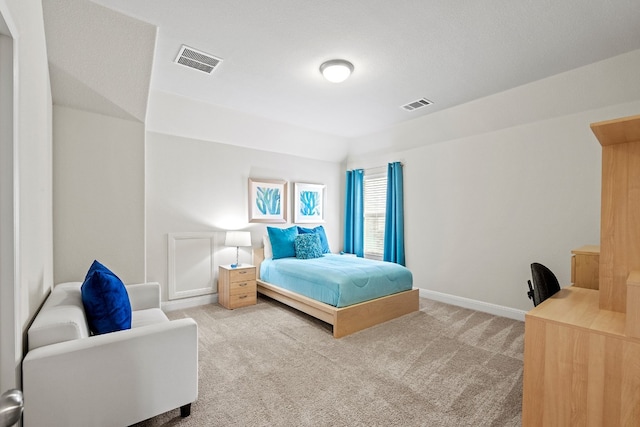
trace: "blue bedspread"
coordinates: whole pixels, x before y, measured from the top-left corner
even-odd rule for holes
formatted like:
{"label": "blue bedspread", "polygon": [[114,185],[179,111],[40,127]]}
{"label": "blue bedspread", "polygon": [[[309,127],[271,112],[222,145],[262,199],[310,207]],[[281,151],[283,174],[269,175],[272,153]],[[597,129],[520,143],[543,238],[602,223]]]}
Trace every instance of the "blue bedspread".
{"label": "blue bedspread", "polygon": [[332,254],[326,254],[322,257],[313,259],[283,258],[275,260],[266,258],[260,265],[260,279],[264,281],[336,307],[343,307],[388,295],[412,289],[412,273],[406,268],[398,264],[348,256]]}

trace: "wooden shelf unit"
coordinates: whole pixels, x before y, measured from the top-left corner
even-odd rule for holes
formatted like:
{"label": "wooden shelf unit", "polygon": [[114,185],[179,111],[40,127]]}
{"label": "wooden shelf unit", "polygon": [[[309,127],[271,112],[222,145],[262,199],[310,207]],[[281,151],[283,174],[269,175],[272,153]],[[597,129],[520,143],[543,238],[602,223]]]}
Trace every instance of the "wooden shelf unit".
{"label": "wooden shelf unit", "polygon": [[563,289],[525,315],[525,336],[522,426],[640,426],[640,115],[610,121],[591,124],[591,129],[602,145],[602,193],[600,251],[598,263],[598,289],[590,289],[573,286]]}
{"label": "wooden shelf unit", "polygon": [[627,278],[631,270],[640,270],[640,115],[631,117],[591,124],[591,128],[602,146],[602,189],[600,259],[600,308],[626,313]]}

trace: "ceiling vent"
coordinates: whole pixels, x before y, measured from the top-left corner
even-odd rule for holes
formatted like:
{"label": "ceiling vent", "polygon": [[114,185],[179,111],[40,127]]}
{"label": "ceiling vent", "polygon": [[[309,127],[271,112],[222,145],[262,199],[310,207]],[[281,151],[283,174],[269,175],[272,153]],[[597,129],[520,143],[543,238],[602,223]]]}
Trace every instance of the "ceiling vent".
{"label": "ceiling vent", "polygon": [[186,46],[183,44],[174,62],[206,73],[211,74],[222,61],[222,59]]}
{"label": "ceiling vent", "polygon": [[433,104],[433,102],[425,98],[422,98],[415,101],[409,103],[400,107],[408,111],[413,111],[427,106]]}

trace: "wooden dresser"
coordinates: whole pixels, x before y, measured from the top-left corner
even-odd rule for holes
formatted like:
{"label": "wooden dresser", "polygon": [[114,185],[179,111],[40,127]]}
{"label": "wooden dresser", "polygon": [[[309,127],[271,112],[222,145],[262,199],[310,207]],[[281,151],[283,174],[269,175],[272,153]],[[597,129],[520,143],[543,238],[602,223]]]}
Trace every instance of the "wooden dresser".
{"label": "wooden dresser", "polygon": [[524,375],[522,424],[526,427],[555,426],[640,426],[640,115],[590,125],[602,146],[602,197],[600,251],[597,264],[597,280],[594,285],[594,248],[577,250],[572,261],[572,278],[574,285],[562,290],[526,314],[525,321]]}

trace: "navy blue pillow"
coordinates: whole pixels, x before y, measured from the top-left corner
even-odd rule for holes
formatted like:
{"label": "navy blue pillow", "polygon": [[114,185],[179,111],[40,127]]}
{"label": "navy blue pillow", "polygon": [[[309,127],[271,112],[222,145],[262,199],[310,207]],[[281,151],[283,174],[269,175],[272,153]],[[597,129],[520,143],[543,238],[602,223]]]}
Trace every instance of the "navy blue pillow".
{"label": "navy blue pillow", "polygon": [[294,243],[298,232],[296,225],[285,229],[273,227],[267,227],[267,230],[272,247],[273,259],[276,259],[296,256]]}
{"label": "navy blue pillow", "polygon": [[132,311],[127,291],[122,281],[112,272],[98,261],[94,261],[89,269],[81,288],[82,301],[90,330],[97,335],[131,328]]}
{"label": "navy blue pillow", "polygon": [[318,234],[323,254],[324,253],[331,253],[331,252],[326,235],[325,231],[322,225],[321,225],[312,229],[308,228],[298,227],[298,234],[308,234],[313,233]]}

